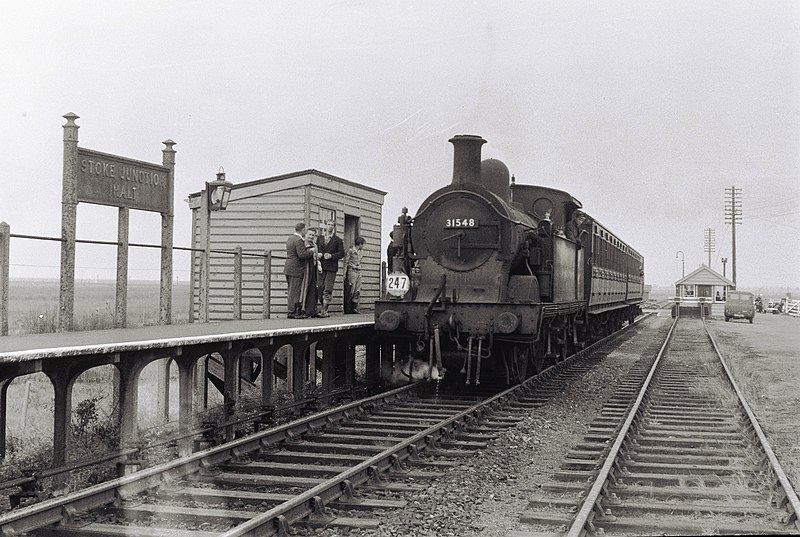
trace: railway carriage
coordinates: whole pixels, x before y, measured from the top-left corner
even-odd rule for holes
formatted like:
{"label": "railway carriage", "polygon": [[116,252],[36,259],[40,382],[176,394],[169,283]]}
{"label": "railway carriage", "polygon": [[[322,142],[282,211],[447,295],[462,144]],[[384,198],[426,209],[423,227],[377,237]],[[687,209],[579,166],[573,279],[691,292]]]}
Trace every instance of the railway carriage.
{"label": "railway carriage", "polygon": [[391,260],[387,299],[376,302],[375,329],[397,342],[408,344],[409,360],[421,359],[451,382],[474,386],[487,381],[512,385],[553,363],[564,359],[575,350],[633,320],[643,299],[643,258],[593,218],[583,213],[581,203],[567,192],[547,187],[517,184],[505,165],[496,159],[481,160],[481,146],[486,142],[480,136],[460,135],[449,140],[455,146],[452,183],[435,191],[424,201],[413,219],[403,212],[393,233],[396,256]]}

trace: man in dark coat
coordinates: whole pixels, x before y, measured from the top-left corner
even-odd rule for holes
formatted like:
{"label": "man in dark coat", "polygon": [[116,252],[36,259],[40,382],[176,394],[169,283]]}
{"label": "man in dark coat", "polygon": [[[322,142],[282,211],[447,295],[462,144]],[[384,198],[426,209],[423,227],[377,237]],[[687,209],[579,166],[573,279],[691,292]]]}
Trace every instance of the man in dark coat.
{"label": "man in dark coat", "polygon": [[387,271],[391,273],[394,271],[393,262],[394,257],[402,254],[402,246],[394,246],[394,233],[393,231],[389,233],[390,241],[386,251],[387,257]]}
{"label": "man in dark coat", "polygon": [[566,237],[567,238],[576,242],[578,249],[582,247],[580,239],[581,233],[580,226],[585,222],[585,215],[581,211],[576,209],[572,214],[570,219],[565,226],[564,232]]}
{"label": "man in dark coat", "polygon": [[302,318],[302,313],[301,295],[306,261],[314,255],[314,249],[306,246],[304,235],[306,227],[304,223],[298,223],[295,227],[295,233],[288,238],[286,244],[287,258],[284,267],[284,273],[286,277],[288,288],[288,296],[287,303],[288,311],[287,318]]}
{"label": "man in dark coat", "polygon": [[342,239],[335,232],[335,221],[329,220],[326,224],[326,228],[323,234],[317,237],[317,242],[318,256],[320,260],[322,269],[322,273],[318,283],[319,289],[319,294],[323,300],[322,311],[317,315],[324,318],[329,316],[328,309],[332,299],[332,295],[335,281],[338,270],[338,261],[344,257],[345,253]]}

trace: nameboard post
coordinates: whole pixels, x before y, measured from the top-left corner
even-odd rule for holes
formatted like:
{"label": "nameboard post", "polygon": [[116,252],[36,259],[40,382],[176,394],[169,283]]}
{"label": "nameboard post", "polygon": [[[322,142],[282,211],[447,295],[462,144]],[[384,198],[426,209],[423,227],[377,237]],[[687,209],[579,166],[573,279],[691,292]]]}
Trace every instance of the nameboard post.
{"label": "nameboard post", "polygon": [[73,113],[69,113],[63,116],[68,121],[63,127],[63,164],[62,187],[62,223],[60,268],[58,332],[71,331],[73,322],[75,254],[77,199],[78,141],[78,131],[79,127],[74,121],[80,117]]}
{"label": "nameboard post", "polygon": [[162,220],[161,237],[160,298],[159,324],[171,324],[172,320],[173,249],[174,205],[174,180],[175,156],[176,152],[173,148],[176,143],[170,139],[161,142],[166,146],[162,151],[162,165],[169,169],[167,198],[169,202],[169,211],[161,213]]}
{"label": "nameboard post", "polygon": [[0,336],[4,336],[8,335],[8,317],[9,279],[10,251],[10,225],[3,221],[0,224]]}
{"label": "nameboard post", "polygon": [[118,235],[117,258],[115,315],[114,324],[115,328],[122,328],[126,326],[127,316],[128,263],[129,241],[129,219],[130,211],[128,207],[120,207],[118,210]]}
{"label": "nameboard post", "polygon": [[172,265],[173,234],[175,141],[167,140],[163,142],[166,147],[162,152],[162,165],[145,162],[78,147],[78,127],[74,122],[80,116],[70,113],[62,117],[68,119],[64,129],[64,163],[62,193],[62,227],[61,278],[59,304],[59,331],[71,330],[73,325],[76,221],[77,204],[81,202],[118,207],[118,227],[115,326],[122,327],[126,325],[127,301],[129,214],[130,209],[158,212],[162,214],[161,247],[161,284],[159,322],[166,325],[171,322]]}

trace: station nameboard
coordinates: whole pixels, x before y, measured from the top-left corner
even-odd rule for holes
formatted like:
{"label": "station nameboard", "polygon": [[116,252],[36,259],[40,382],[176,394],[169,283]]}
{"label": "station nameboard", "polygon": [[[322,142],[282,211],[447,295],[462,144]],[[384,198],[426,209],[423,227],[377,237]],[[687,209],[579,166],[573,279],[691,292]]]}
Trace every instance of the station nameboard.
{"label": "station nameboard", "polygon": [[164,213],[170,213],[171,201],[170,169],[163,166],[82,148],[78,148],[77,197],[79,202],[83,202]]}

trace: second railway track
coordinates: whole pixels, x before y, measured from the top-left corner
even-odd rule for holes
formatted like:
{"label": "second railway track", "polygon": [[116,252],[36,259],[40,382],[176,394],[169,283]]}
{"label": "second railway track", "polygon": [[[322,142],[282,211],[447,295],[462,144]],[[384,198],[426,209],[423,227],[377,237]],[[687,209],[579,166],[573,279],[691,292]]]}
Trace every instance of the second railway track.
{"label": "second railway track", "polygon": [[676,320],[655,358],[638,366],[639,376],[633,375],[606,405],[581,444],[572,449],[542,495],[532,499],[519,519],[535,532],[550,531],[578,536],[599,532],[637,535],[688,534],[800,533],[797,518],[800,503],[715,345],[702,320],[685,318]]}

